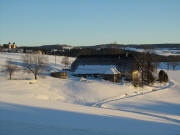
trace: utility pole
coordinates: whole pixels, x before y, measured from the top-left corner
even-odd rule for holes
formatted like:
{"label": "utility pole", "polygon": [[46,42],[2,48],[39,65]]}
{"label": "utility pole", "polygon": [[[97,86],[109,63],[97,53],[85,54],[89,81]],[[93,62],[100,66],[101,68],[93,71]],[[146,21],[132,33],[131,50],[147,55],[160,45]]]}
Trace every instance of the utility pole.
{"label": "utility pole", "polygon": [[54,51],[55,60],[55,67],[56,65],[56,53],[55,52],[58,50],[56,49],[52,50]]}
{"label": "utility pole", "polygon": [[56,53],[55,55],[55,67],[56,65]]}

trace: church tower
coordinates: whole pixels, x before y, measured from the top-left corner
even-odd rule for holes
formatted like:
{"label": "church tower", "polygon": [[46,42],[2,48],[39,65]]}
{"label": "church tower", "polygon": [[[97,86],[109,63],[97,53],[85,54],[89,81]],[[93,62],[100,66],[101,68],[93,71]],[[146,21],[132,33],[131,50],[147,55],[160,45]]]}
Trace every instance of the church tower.
{"label": "church tower", "polygon": [[9,49],[11,49],[11,43],[9,41],[9,45],[8,43],[9,46]]}
{"label": "church tower", "polygon": [[15,42],[13,42],[13,43],[13,47],[15,50],[16,46]]}

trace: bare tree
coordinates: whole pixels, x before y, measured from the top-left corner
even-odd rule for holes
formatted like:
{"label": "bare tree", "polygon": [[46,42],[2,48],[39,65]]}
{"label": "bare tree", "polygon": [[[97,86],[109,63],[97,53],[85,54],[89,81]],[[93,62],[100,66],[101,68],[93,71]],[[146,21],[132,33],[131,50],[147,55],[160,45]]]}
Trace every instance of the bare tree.
{"label": "bare tree", "polygon": [[69,57],[65,56],[61,59],[63,60],[60,62],[64,65],[66,66],[64,67],[68,67],[70,64]]}
{"label": "bare tree", "polygon": [[6,63],[5,67],[4,65],[5,69],[4,71],[8,74],[9,74],[9,79],[11,80],[12,79],[12,75],[17,71],[18,67],[18,66],[12,63],[14,62],[10,59],[9,58],[6,62]]}
{"label": "bare tree", "polygon": [[172,65],[172,67],[174,71],[179,64],[178,62],[170,62],[171,67]]}
{"label": "bare tree", "polygon": [[151,55],[149,52],[143,52],[143,53],[136,57],[136,67],[139,72],[141,75],[141,80],[140,78],[142,86],[145,84],[149,84],[154,82],[155,79],[154,74],[157,70],[156,69],[157,65],[156,67],[155,63],[153,63]]}
{"label": "bare tree", "polygon": [[48,61],[47,57],[43,56],[45,55],[35,54],[26,54],[23,56],[23,60],[24,64],[26,70],[33,73],[35,80],[37,80],[37,76],[38,76],[40,72],[44,71],[47,67],[47,63]]}

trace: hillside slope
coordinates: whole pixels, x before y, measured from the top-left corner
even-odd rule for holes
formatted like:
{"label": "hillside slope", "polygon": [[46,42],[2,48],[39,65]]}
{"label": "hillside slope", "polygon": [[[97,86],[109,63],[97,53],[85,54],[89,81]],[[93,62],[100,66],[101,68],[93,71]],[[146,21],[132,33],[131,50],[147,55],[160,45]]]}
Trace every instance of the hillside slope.
{"label": "hillside slope", "polygon": [[[16,135],[24,134],[29,135],[33,134],[44,135],[53,135],[60,134],[65,135],[70,134],[77,135],[81,134],[86,135],[95,134],[114,135],[112,134],[135,135],[150,135],[154,134],[161,135],[176,135],[180,133],[180,84],[179,79],[180,75],[180,71],[169,71],[168,73],[171,79],[168,84],[156,84],[152,87],[135,88],[130,84],[116,84],[100,80],[89,79],[81,82],[79,78],[69,76],[68,80],[53,78],[47,75],[35,81],[31,75],[23,72],[19,72],[14,76],[14,80],[8,80],[8,76],[3,73],[0,73],[0,134],[5,135],[11,134]],[[0,55],[0,64],[4,65],[6,59],[10,58],[19,63],[21,62],[21,54],[9,54],[4,53]],[[62,69],[61,60],[62,57],[57,57],[57,64],[54,65],[54,56],[49,56],[50,71],[58,71]],[[71,58],[72,62],[75,59]]]}

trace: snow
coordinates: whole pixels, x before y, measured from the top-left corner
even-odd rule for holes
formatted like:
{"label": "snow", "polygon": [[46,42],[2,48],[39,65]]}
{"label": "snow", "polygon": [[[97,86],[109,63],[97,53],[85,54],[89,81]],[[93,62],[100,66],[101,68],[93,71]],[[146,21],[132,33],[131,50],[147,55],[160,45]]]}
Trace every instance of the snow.
{"label": "snow", "polygon": [[[71,76],[69,71],[69,79],[60,79],[51,77],[46,74],[44,74],[37,79],[39,80],[33,80],[33,75],[19,71],[13,76],[13,80],[8,80],[8,76],[1,72],[0,75],[0,134],[5,135],[19,135],[23,134],[30,135],[34,134],[43,135],[54,135],[58,134],[65,135],[77,135],[81,134],[86,135],[112,135],[116,134],[131,135],[150,135],[154,134],[161,135],[178,135],[180,132],[180,88],[180,70],[171,71],[171,70],[167,71],[170,79],[169,83],[163,84],[156,83],[154,86],[148,86],[141,88],[136,88],[128,83],[113,83],[99,79],[87,78],[85,81],[81,78]],[[22,65],[21,58],[23,54],[7,53],[0,53],[0,65],[3,66],[7,58],[11,58],[21,67]],[[54,56],[47,56],[49,60],[49,72],[54,71],[61,71],[64,67],[61,63],[62,56],[56,56],[56,65],[54,62]],[[69,58],[72,61],[76,58]]]}
{"label": "snow", "polygon": [[116,68],[116,66],[114,65],[79,65],[74,73],[75,74],[118,74],[119,72]]}
{"label": "snow", "polygon": [[133,51],[140,52],[144,52],[144,49],[140,49],[127,47],[126,46],[125,50]]}
{"label": "snow", "polygon": [[[180,50],[179,49],[167,48],[155,48],[157,49],[152,49],[151,52],[152,53],[165,56],[176,55],[180,55]],[[126,48],[124,49],[126,50],[139,52],[144,52],[144,49],[130,47],[128,47]]]}

